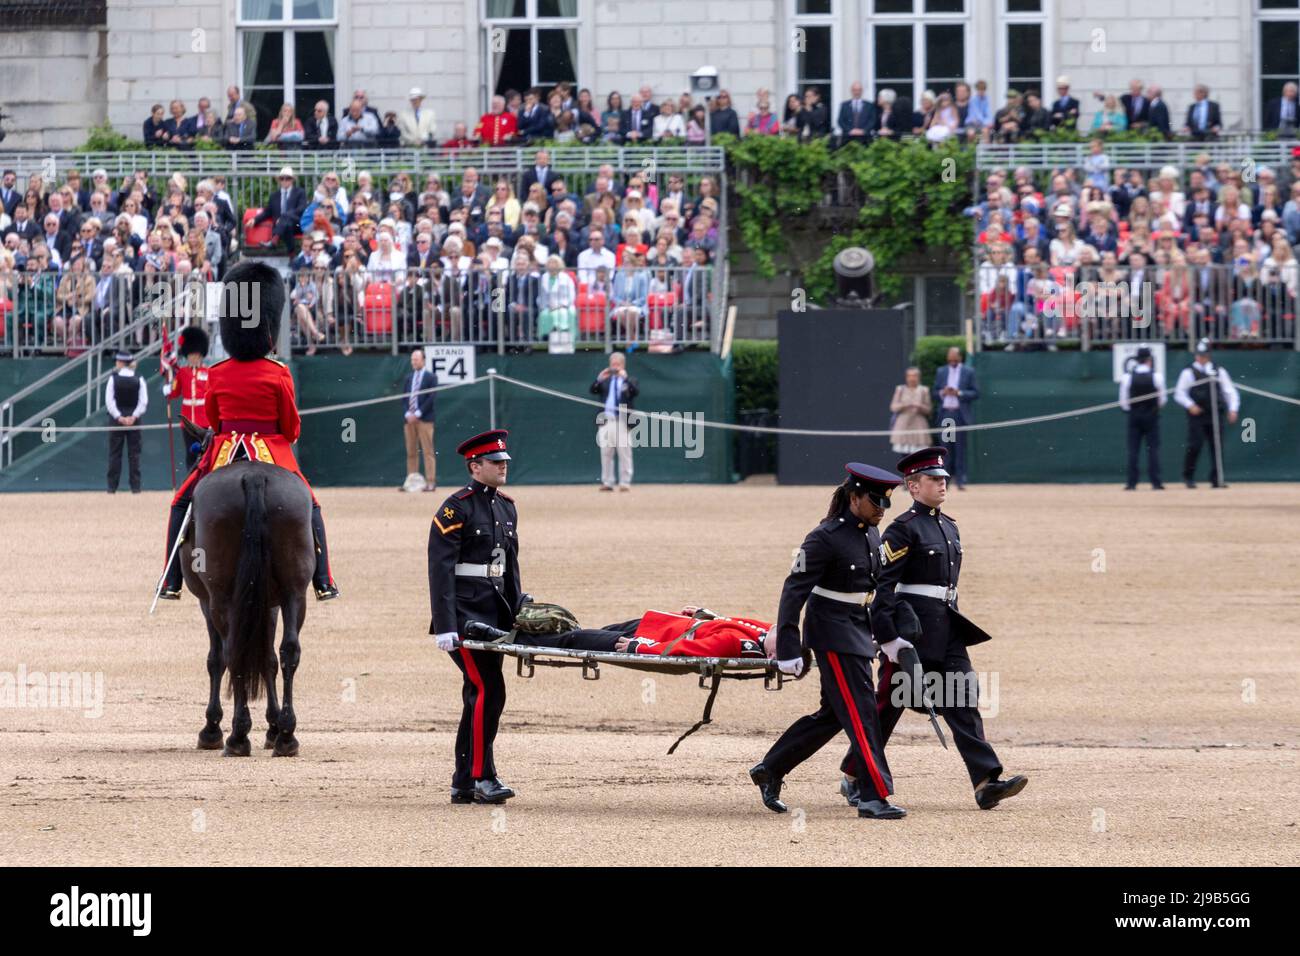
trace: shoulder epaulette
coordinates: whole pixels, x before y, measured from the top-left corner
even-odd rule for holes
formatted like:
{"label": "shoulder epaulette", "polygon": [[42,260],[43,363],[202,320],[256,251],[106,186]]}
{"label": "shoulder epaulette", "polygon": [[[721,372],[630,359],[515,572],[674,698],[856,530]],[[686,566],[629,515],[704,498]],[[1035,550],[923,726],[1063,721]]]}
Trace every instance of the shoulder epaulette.
{"label": "shoulder epaulette", "polygon": [[266,361],[269,361],[283,368],[287,368],[287,364],[277,359],[273,358],[268,355],[263,357]]}
{"label": "shoulder epaulette", "polygon": [[514,504],[514,499],[508,495],[497,490],[497,497],[503,499],[507,502]]}
{"label": "shoulder epaulette", "polygon": [[903,523],[911,520],[915,517],[916,512],[910,509],[902,513],[896,518],[894,519],[894,523]]}
{"label": "shoulder epaulette", "polygon": [[450,496],[457,499],[463,499],[473,496],[473,488],[468,487]]}
{"label": "shoulder epaulette", "polygon": [[941,516],[945,518],[954,524],[956,524],[956,519],[949,514],[945,512],[940,512]]}
{"label": "shoulder epaulette", "polygon": [[226,363],[231,361],[231,358],[227,357],[227,358],[221,360],[208,367],[210,369],[215,368]]}

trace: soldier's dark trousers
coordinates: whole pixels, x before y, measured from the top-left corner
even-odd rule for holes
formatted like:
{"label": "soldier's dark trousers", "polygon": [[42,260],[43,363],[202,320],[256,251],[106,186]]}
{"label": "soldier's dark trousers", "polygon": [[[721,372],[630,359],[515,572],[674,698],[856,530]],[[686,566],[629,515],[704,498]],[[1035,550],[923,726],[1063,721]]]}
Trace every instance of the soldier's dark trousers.
{"label": "soldier's dark trousers", "polygon": [[1135,487],[1139,480],[1139,460],[1141,444],[1145,442],[1147,451],[1149,479],[1154,487],[1162,484],[1160,471],[1159,456],[1160,437],[1159,432],[1159,419],[1158,415],[1140,414],[1130,412],[1128,416],[1127,439],[1127,468],[1126,485]]}
{"label": "soldier's dark trousers", "polygon": [[626,622],[611,624],[599,629],[577,629],[556,634],[540,635],[517,634],[516,643],[540,647],[603,651],[614,651],[616,643],[620,638],[633,636],[640,623],[640,617]]}
{"label": "soldier's dark trousers", "polygon": [[789,727],[764,757],[763,762],[774,776],[783,777],[823,747],[842,731],[848,735],[850,742],[850,759],[865,799],[884,799],[893,792],[892,779],[884,754],[884,739],[878,719],[876,695],[873,691],[870,658],[827,651],[815,651],[821,684],[820,706],[817,712],[801,718]]}
{"label": "soldier's dark trousers", "polygon": [[455,770],[451,785],[458,789],[471,789],[477,780],[495,778],[497,773],[494,762],[493,746],[506,700],[506,689],[502,670],[503,654],[459,648],[449,654],[463,675],[463,708],[455,744]]}
{"label": "soldier's dark trousers", "polygon": [[317,590],[322,590],[334,583],[329,565],[328,550],[324,524],[319,505],[313,505],[311,516],[311,523],[316,546],[316,566],[313,578],[313,584]]}
{"label": "soldier's dark trousers", "polygon": [[[936,713],[947,723],[957,749],[965,763],[973,786],[1001,773],[1003,768],[993,748],[985,739],[981,715],[978,710],[978,681],[965,647],[958,645],[950,648],[945,661],[923,661],[928,686],[933,686]],[[885,659],[879,674],[878,715],[883,747],[887,742],[909,702],[905,685],[901,688],[895,677],[897,666]],[[841,765],[842,772],[861,781],[854,751],[850,750]],[[920,712],[928,717],[923,708]]]}
{"label": "soldier's dark trousers", "polygon": [[[1183,472],[1184,480],[1194,480],[1196,467],[1203,446],[1208,445],[1208,454],[1210,461],[1210,483],[1216,485],[1219,481],[1217,463],[1214,453],[1213,415],[1209,410],[1205,410],[1199,415],[1188,415],[1188,437]],[[1223,415],[1220,415],[1220,428],[1222,429]]]}
{"label": "soldier's dark trousers", "polygon": [[128,471],[130,488],[134,493],[141,490],[140,452],[141,446],[141,433],[135,428],[118,427],[108,432],[109,456],[107,474],[107,490],[116,491],[120,483],[123,446],[125,442],[128,460]]}

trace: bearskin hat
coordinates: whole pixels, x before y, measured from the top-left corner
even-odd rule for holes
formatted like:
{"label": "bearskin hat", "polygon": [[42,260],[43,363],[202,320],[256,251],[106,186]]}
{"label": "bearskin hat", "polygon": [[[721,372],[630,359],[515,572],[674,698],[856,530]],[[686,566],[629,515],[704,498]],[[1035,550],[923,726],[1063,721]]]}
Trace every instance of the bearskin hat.
{"label": "bearskin hat", "polygon": [[278,271],[266,263],[254,260],[243,260],[231,268],[223,284],[220,312],[220,328],[222,343],[227,353],[236,360],[251,361],[268,355],[274,348],[278,338],[285,298],[284,283]]}
{"label": "bearskin hat", "polygon": [[209,338],[206,332],[199,326],[187,326],[179,333],[177,348],[177,355],[184,357],[196,352],[205,358],[209,351]]}

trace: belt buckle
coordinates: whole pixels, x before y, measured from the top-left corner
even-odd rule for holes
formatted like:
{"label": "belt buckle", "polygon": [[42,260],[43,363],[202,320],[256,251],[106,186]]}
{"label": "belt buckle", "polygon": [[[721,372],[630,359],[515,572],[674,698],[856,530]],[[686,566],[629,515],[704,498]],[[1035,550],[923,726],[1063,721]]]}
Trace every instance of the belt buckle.
{"label": "belt buckle", "polygon": [[949,604],[952,604],[955,599],[956,591],[957,590],[955,585],[950,585],[945,588],[945,596],[944,600]]}
{"label": "belt buckle", "polygon": [[487,567],[489,577],[496,578],[504,577],[504,564],[489,564]]}

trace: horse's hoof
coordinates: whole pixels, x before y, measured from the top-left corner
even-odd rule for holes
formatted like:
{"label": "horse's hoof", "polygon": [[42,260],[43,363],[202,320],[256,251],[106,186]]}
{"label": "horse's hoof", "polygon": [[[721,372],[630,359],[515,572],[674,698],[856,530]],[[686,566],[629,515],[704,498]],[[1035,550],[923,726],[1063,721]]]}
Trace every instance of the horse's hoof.
{"label": "horse's hoof", "polygon": [[278,731],[269,729],[268,730],[265,737],[264,745],[264,749],[272,749],[275,745],[278,738]]}
{"label": "horse's hoof", "polygon": [[232,756],[243,757],[249,756],[251,752],[251,746],[249,741],[246,737],[239,741],[235,741],[228,739],[223,750],[223,756],[232,757]]}
{"label": "horse's hoof", "polygon": [[290,757],[298,755],[299,749],[299,744],[295,737],[289,736],[277,738],[273,751],[273,756],[280,757]]}
{"label": "horse's hoof", "polygon": [[206,728],[200,732],[198,736],[197,749],[204,750],[213,750],[220,749],[223,744],[223,736],[219,727],[214,730],[210,730]]}

